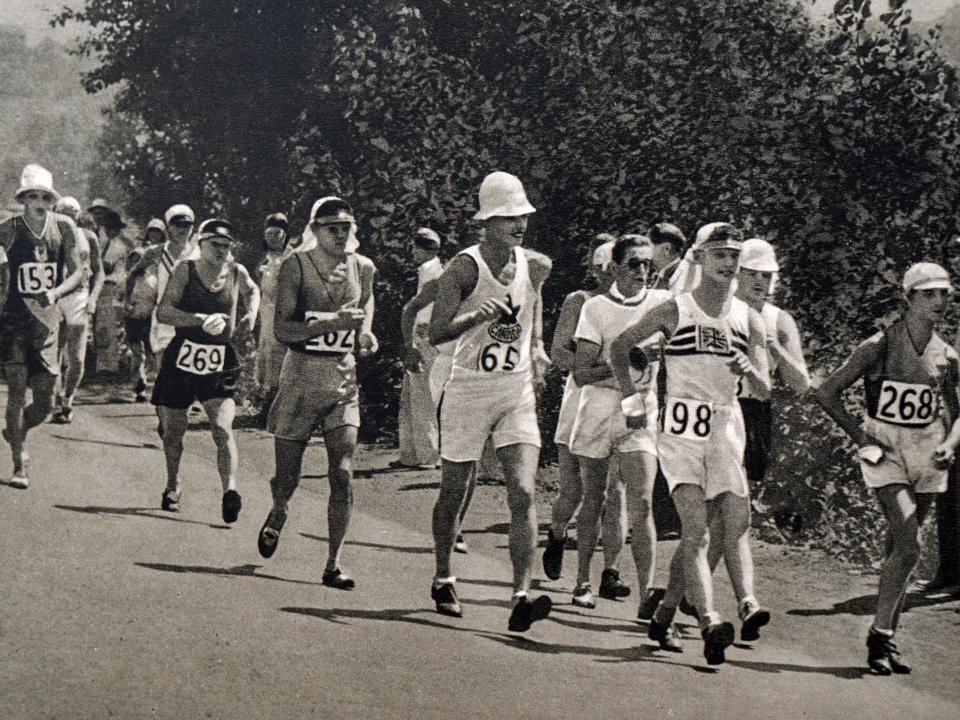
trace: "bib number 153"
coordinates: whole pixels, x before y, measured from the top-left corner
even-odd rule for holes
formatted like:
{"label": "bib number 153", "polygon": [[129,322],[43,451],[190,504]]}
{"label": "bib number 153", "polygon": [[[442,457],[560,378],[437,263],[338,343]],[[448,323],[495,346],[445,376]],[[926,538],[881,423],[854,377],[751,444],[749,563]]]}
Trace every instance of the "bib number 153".
{"label": "bib number 153", "polygon": [[51,290],[56,286],[56,265],[52,263],[43,263],[32,262],[20,264],[18,271],[18,290],[20,294],[37,294]]}
{"label": "bib number 153", "polygon": [[520,358],[520,352],[514,345],[506,345],[499,343],[490,343],[483,348],[479,356],[478,361],[479,369],[486,372],[504,371],[507,372],[514,370]]}

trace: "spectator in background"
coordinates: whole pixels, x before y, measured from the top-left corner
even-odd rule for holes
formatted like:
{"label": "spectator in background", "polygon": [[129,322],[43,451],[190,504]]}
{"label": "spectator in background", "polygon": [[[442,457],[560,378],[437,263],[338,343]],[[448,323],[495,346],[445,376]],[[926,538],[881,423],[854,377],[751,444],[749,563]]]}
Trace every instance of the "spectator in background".
{"label": "spectator in background", "polygon": [[280,370],[287,347],[275,339],[273,328],[277,293],[277,279],[280,267],[284,261],[293,251],[288,242],[289,223],[285,214],[278,212],[267,216],[265,220],[263,241],[265,256],[257,271],[261,295],[259,336],[256,363],[256,378],[261,401],[260,424],[265,427],[268,412],[279,387]]}
{"label": "spectator in background", "polygon": [[101,200],[95,200],[88,209],[100,228],[101,253],[104,276],[104,283],[95,317],[95,341],[97,370],[114,373],[119,370],[119,320],[117,308],[120,304],[122,287],[126,277],[126,258],[132,247],[132,243],[124,236],[123,231],[126,226],[119,213],[108,206]]}
{"label": "spectator in background", "polygon": [[[403,468],[432,467],[439,463],[439,429],[437,419],[438,398],[431,396],[430,373],[439,351],[430,344],[427,335],[432,307],[432,302],[416,310],[412,332],[408,338],[409,320],[407,307],[404,308],[404,336],[407,358],[403,377],[398,421],[399,429],[400,455],[398,460],[390,463],[391,467]],[[421,293],[428,283],[436,283],[444,268],[438,256],[441,243],[439,235],[430,228],[422,227],[417,230],[412,241],[411,256],[417,266],[418,282],[417,294]]]}
{"label": "spectator in background", "polygon": [[141,264],[151,248],[160,247],[166,242],[166,224],[158,218],[152,218],[148,224],[144,236],[144,247],[129,253],[126,260],[125,300],[124,305],[125,315],[124,322],[126,342],[132,357],[130,375],[136,402],[147,402],[147,373],[155,374],[156,370],[156,361],[150,341],[153,310],[158,300],[158,261]]}
{"label": "spectator in background", "polygon": [[653,226],[649,233],[649,238],[653,245],[654,250],[653,259],[653,268],[655,272],[650,287],[654,289],[668,289],[675,295],[686,290],[684,286],[689,275],[690,264],[683,257],[686,241],[684,234],[678,227],[669,223],[662,222]]}

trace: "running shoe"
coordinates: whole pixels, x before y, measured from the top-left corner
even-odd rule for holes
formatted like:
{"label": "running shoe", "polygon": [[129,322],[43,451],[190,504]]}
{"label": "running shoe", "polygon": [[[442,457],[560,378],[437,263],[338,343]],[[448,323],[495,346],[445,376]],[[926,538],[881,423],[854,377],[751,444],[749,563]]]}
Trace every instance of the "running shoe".
{"label": "running shoe", "polygon": [[573,605],[580,607],[591,609],[596,608],[596,602],[592,593],[591,585],[588,583],[580,583],[575,588],[572,600]]}
{"label": "running shoe", "polygon": [[338,567],[334,569],[324,571],[321,581],[324,586],[342,590],[353,590],[355,587],[355,581],[351,578],[343,573]]}
{"label": "running shoe", "polygon": [[741,640],[745,642],[753,642],[759,640],[760,636],[760,628],[768,624],[771,618],[770,612],[756,603],[745,602],[741,606],[739,613],[740,618],[742,622],[741,631]]}
{"label": "running shoe", "polygon": [[725,663],[725,649],[732,645],[735,637],[735,630],[733,625],[728,621],[714,623],[703,629],[702,634],[704,641],[704,656],[708,665],[718,665]]}
{"label": "running shoe", "polygon": [[455,552],[463,554],[468,554],[468,547],[462,534],[458,534],[455,541],[453,548]]}
{"label": "running shoe", "polygon": [[179,512],[180,492],[168,489],[166,489],[162,496],[161,509],[170,512]]}
{"label": "running shoe", "polygon": [[139,379],[134,388],[135,397],[135,401],[139,403],[146,402],[147,400],[147,396],[146,392],[147,386],[143,378]]}
{"label": "running shoe", "polygon": [[278,545],[279,537],[286,520],[286,512],[281,513],[274,509],[270,511],[260,531],[258,538],[258,550],[261,556],[268,559],[274,555]]}
{"label": "running shoe", "polygon": [[565,549],[566,537],[557,538],[552,529],[548,529],[547,544],[542,559],[544,571],[547,577],[552,580],[556,580],[560,578],[562,574],[563,555]]}
{"label": "running shoe", "polygon": [[462,617],[462,609],[458,601],[453,583],[443,583],[441,584],[433,583],[431,589],[431,598],[435,601],[436,607],[436,611],[440,614],[455,617]]}
{"label": "running shoe", "polygon": [[657,642],[661,650],[665,650],[670,652],[683,653],[683,648],[679,641],[679,635],[673,623],[663,624],[657,623],[655,619],[651,618],[649,622],[648,633],[648,638]]}
{"label": "running shoe", "polygon": [[27,489],[29,485],[29,479],[25,470],[21,468],[20,470],[15,471],[8,484],[12,487],[20,489]]}
{"label": "running shoe", "polygon": [[513,607],[509,620],[508,626],[509,632],[525,632],[530,629],[533,623],[548,617],[552,608],[552,601],[547,595],[541,595],[531,602],[526,595],[521,595]]}
{"label": "running shoe", "polygon": [[653,617],[657,607],[667,593],[665,588],[652,587],[648,588],[638,607],[637,617],[641,620],[649,620]]}
{"label": "running shoe", "polygon": [[893,673],[902,674],[909,674],[912,670],[911,666],[905,662],[897,647],[892,635],[881,633],[871,628],[867,638],[866,644],[868,649],[868,665],[872,673],[876,675],[889,675]]}
{"label": "running shoe", "polygon": [[630,587],[623,582],[620,577],[619,571],[613,568],[606,568],[602,573],[598,593],[601,598],[615,600],[629,596],[632,593]]}
{"label": "running shoe", "polygon": [[224,493],[222,500],[222,518],[225,523],[230,524],[234,523],[238,518],[242,505],[242,499],[239,493],[235,490],[231,489]]}

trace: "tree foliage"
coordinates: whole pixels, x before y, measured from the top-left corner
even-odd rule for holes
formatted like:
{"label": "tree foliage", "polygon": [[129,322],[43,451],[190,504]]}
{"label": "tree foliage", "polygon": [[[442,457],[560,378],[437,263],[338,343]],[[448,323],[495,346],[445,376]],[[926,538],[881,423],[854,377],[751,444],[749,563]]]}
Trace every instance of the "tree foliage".
{"label": "tree foliage", "polygon": [[[413,290],[406,240],[421,223],[439,230],[450,254],[476,236],[469,219],[479,181],[493,168],[519,174],[539,211],[530,222],[529,243],[555,259],[555,271],[543,294],[548,320],[581,279],[583,255],[596,231],[634,232],[666,219],[690,233],[707,221],[728,220],[776,244],[783,268],[778,299],[797,316],[814,373],[822,375],[899,308],[898,280],[907,263],[923,258],[951,264],[958,212],[956,72],[943,59],[937,32],[911,33],[909,12],[897,1],[875,13],[869,0],[840,0],[824,28],[813,27],[799,0],[676,0],[667,12],[654,0],[539,0],[532,2],[457,0],[321,2],[212,0],[201,5],[182,1],[88,0],[83,11],[65,11],[60,20],[90,23],[96,31],[80,48],[101,61],[85,81],[91,91],[117,85],[116,132],[108,142],[137,213],[154,214],[175,200],[222,210],[258,235],[260,218],[272,209],[292,210],[302,222],[312,200],[333,190],[351,199],[361,221],[361,247],[380,267],[378,331],[383,352],[364,372],[368,427],[382,432],[397,414],[400,304]],[[818,410],[785,398],[779,405],[778,459],[766,496],[773,513],[841,544],[873,553],[871,502],[857,480],[848,449]],[[549,437],[556,412],[559,378],[552,378],[541,413]]]}

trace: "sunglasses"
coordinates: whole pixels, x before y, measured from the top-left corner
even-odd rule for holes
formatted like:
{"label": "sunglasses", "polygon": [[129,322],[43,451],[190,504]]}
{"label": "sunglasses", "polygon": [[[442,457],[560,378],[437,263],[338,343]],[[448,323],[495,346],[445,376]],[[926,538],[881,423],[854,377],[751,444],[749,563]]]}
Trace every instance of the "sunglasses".
{"label": "sunglasses", "polygon": [[630,257],[626,262],[627,267],[632,270],[636,270],[642,267],[649,268],[651,264],[650,260],[637,258],[638,257]]}
{"label": "sunglasses", "polygon": [[209,241],[211,246],[219,250],[230,250],[233,246],[233,242],[217,242]]}
{"label": "sunglasses", "polygon": [[187,221],[175,221],[171,223],[171,227],[184,228],[188,228],[193,226],[195,224],[191,221]]}

